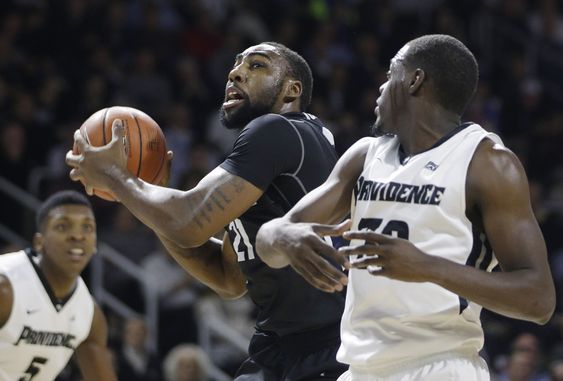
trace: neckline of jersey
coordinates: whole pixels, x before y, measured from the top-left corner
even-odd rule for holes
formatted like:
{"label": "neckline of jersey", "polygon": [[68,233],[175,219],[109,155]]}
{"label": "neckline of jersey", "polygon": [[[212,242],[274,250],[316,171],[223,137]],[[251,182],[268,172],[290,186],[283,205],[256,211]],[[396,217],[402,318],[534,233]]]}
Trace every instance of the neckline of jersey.
{"label": "neckline of jersey", "polygon": [[73,295],[76,289],[76,284],[68,295],[63,298],[56,297],[54,292],[52,288],[48,282],[42,270],[37,264],[33,258],[37,256],[37,253],[33,249],[29,249],[25,251],[31,264],[38,276],[46,292],[50,299],[53,306],[58,313],[63,308]]}

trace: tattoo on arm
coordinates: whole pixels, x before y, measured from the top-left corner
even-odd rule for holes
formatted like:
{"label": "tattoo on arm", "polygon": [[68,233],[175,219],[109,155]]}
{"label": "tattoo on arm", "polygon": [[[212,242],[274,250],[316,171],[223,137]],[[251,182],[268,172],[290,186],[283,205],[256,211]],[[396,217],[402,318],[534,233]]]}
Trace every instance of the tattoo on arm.
{"label": "tattoo on arm", "polygon": [[[212,220],[210,214],[217,208],[224,211],[226,206],[232,201],[220,188],[212,192],[207,200],[201,195],[193,196],[197,199],[188,201],[192,210],[199,210],[200,213],[194,215],[194,222],[202,229],[206,220],[209,224]],[[238,193],[240,193],[244,187],[242,181],[238,180],[232,183]]]}
{"label": "tattoo on arm", "polygon": [[238,178],[234,179],[233,179],[230,184],[234,188],[237,193],[241,193],[244,189],[244,183],[242,179]]}
{"label": "tattoo on arm", "polygon": [[[196,224],[197,224],[199,228],[203,228],[204,224],[202,220],[202,217],[206,219],[207,221],[211,221],[210,220],[205,211],[206,210],[202,210],[202,214],[200,217],[199,215],[194,213],[193,219]],[[191,210],[198,210],[198,206],[201,202],[203,199],[203,197],[198,195],[196,200],[192,200],[188,199],[189,206]]]}

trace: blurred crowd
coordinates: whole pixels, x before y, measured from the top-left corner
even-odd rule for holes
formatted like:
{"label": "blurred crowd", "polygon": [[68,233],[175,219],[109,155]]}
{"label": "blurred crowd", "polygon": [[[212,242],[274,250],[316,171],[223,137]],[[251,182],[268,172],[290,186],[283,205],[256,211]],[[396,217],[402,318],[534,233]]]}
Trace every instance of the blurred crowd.
{"label": "blurred crowd", "polygon": [[[556,0],[215,0],[5,0],[0,2],[0,176],[42,199],[58,189],[78,187],[69,181],[63,155],[72,147],[73,132],[95,111],[114,104],[136,107],[151,115],[161,126],[174,153],[170,186],[188,189],[225,157],[236,136],[221,126],[217,115],[224,96],[224,85],[235,55],[249,46],[264,41],[279,41],[303,55],[311,65],[315,82],[310,112],[322,118],[334,134],[339,154],[369,132],[380,84],[384,83],[390,58],[405,42],[421,34],[442,33],[453,35],[467,44],[479,60],[481,77],[478,91],[465,117],[500,135],[507,146],[517,154],[527,169],[534,210],[546,239],[553,273],[558,289],[558,311],[546,326],[537,326],[484,312],[486,343],[483,353],[499,380],[563,380],[563,156],[560,147],[563,142],[563,2]],[[192,305],[208,291],[189,278],[176,273],[161,289],[164,326],[163,339],[155,353],[136,354],[135,342],[145,329],[139,321],[109,320],[117,362],[130,361],[120,369],[154,369],[155,380],[184,381],[172,367],[186,352],[202,358],[198,348],[184,343],[197,342],[197,325]],[[118,204],[93,199],[99,225],[99,240],[109,243],[129,258],[151,270],[174,274],[174,263],[168,262],[153,235]],[[29,237],[33,228],[29,213],[4,196],[0,200],[0,222],[22,236]],[[142,309],[139,285],[114,284],[114,289],[135,308]],[[142,380],[137,375],[120,380]],[[0,242],[6,250],[10,242]],[[250,315],[253,309],[240,309]]]}

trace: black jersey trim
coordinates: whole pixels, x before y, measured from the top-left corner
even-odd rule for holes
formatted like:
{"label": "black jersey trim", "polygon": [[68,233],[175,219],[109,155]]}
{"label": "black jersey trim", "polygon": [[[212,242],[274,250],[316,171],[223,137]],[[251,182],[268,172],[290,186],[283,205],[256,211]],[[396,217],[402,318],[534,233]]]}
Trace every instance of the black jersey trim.
{"label": "black jersey trim", "polygon": [[57,298],[54,293],[44,274],[39,266],[35,262],[32,257],[38,257],[37,253],[33,250],[28,248],[25,251],[28,258],[33,268],[37,274],[42,284],[54,307],[57,312],[61,311],[66,304],[74,294],[77,289],[78,283],[78,279],[71,291],[66,297],[62,298]]}

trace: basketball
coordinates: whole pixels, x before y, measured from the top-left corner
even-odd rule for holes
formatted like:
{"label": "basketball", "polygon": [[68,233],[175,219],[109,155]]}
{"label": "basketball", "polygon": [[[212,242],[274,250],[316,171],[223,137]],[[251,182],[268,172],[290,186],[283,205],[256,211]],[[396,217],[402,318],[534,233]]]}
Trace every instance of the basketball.
{"label": "basketball", "polygon": [[[121,119],[125,128],[126,144],[125,148],[128,159],[126,168],[136,177],[153,184],[158,184],[162,179],[166,170],[165,166],[167,149],[164,135],[160,127],[149,115],[135,108],[119,106],[115,106],[96,111],[80,126],[80,131],[89,144],[99,147],[105,145],[112,140],[112,124],[115,119]],[[103,199],[110,201],[116,201],[110,193],[94,189],[94,193]],[[73,148],[74,153],[78,153],[75,144]]]}

